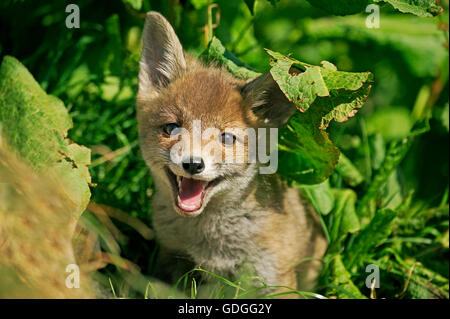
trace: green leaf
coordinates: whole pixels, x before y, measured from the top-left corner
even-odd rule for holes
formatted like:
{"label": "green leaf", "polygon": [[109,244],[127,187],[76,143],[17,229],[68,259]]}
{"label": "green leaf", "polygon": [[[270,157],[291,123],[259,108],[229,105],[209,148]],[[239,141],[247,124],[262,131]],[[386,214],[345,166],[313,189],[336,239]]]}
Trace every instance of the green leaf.
{"label": "green leaf", "polygon": [[438,15],[443,12],[443,8],[436,4],[436,0],[374,0],[374,2],[386,2],[393,6],[393,7],[401,12],[406,13],[411,13],[423,17],[432,17]]}
{"label": "green leaf", "polygon": [[331,266],[331,273],[332,283],[336,288],[331,290],[328,295],[334,295],[341,299],[367,299],[367,297],[363,295],[353,282],[351,279],[351,276],[341,259],[341,255],[337,255],[332,259]]}
{"label": "green leaf", "polygon": [[346,121],[349,117],[354,116],[358,109],[363,105],[370,91],[370,84],[373,80],[373,75],[369,72],[365,72],[359,73],[338,71],[334,65],[327,61],[321,61],[322,66],[315,66],[301,62],[292,58],[270,50],[266,49],[267,53],[274,59],[271,63],[271,67],[270,73],[288,99],[295,104],[301,112],[306,112],[319,96],[325,98],[320,102],[322,109],[316,111],[322,111],[325,107],[325,112],[320,119],[320,129],[325,129],[328,125],[330,121],[334,119],[338,122]]}
{"label": "green leaf", "polygon": [[141,0],[122,0],[124,4],[128,4],[129,5],[135,10],[140,10],[142,7],[143,1]]}
{"label": "green leaf", "polygon": [[104,63],[104,69],[105,75],[114,74],[121,74],[123,71],[123,64],[124,58],[120,24],[119,15],[113,13],[106,21],[105,26],[105,30],[107,41],[105,48],[105,60],[101,62]]}
{"label": "green leaf", "polygon": [[398,207],[402,205],[404,198],[403,194],[404,190],[399,172],[399,170],[394,170],[390,175],[380,190],[378,195],[377,202],[378,206],[385,208],[397,209]]}
{"label": "green leaf", "polygon": [[371,252],[375,246],[380,245],[390,234],[392,230],[391,224],[396,216],[396,212],[390,209],[378,210],[374,217],[366,227],[362,231],[358,233],[354,240],[350,250],[350,259],[348,265],[350,267],[359,262],[363,262],[368,252]]}
{"label": "green leaf", "polygon": [[449,299],[449,290],[448,279],[440,274],[424,266],[413,258],[408,258],[404,260],[401,255],[390,249],[388,250],[392,255],[385,255],[386,258],[373,261],[379,266],[383,273],[385,273],[399,277],[404,283],[404,288],[394,297],[399,298],[408,298],[431,299],[441,298],[445,299]]}
{"label": "green leaf", "polygon": [[333,222],[331,225],[329,233],[330,233],[330,239],[333,244],[337,243],[342,239],[349,233],[354,233],[360,229],[360,225],[359,220],[356,214],[355,205],[357,196],[355,192],[349,189],[343,189],[341,190],[334,190],[333,194],[335,199],[335,207],[332,213],[333,218]]}
{"label": "green leaf", "polygon": [[404,139],[390,143],[387,150],[384,161],[377,173],[374,177],[369,187],[364,195],[358,203],[357,211],[359,216],[362,218],[362,223],[365,224],[373,217],[370,214],[370,203],[376,199],[377,194],[382,187],[384,185],[391,174],[401,162],[406,155],[412,144],[412,139],[408,138],[404,138]]}
{"label": "green leaf", "polygon": [[333,172],[336,167],[339,157],[339,151],[333,144],[325,131],[318,129],[319,125],[315,118],[318,117],[311,112],[300,113],[296,112],[285,127],[279,130],[279,162],[284,164],[278,166],[278,171],[281,175],[289,180],[293,180],[301,184],[316,184],[324,182]]}
{"label": "green leaf", "polygon": [[299,183],[306,184],[314,184],[323,182],[332,174],[339,160],[339,151],[333,144],[324,130],[331,120],[342,122],[355,115],[357,109],[363,105],[369,93],[373,76],[370,72],[356,73],[337,71],[335,66],[328,62],[322,62],[322,66],[313,66],[296,60],[273,51],[267,50],[268,54],[274,58],[270,72],[282,91],[290,101],[294,103],[301,112],[297,112],[290,120],[287,126],[280,130],[280,148],[279,157],[283,164],[279,169],[280,174]]}
{"label": "green leaf", "polygon": [[410,138],[413,137],[421,135],[429,131],[430,129],[430,125],[429,123],[430,117],[427,117],[420,119],[414,123],[414,124],[411,129],[410,134]]}
{"label": "green leaf", "polygon": [[369,137],[370,149],[371,161],[372,167],[374,170],[378,170],[381,166],[384,160],[386,152],[385,143],[383,136],[379,133],[375,133],[375,134]]}
{"label": "green leaf", "polygon": [[358,203],[357,211],[359,216],[362,218],[362,223],[365,224],[370,220],[370,203],[376,199],[377,194],[386,182],[391,174],[401,162],[409,150],[416,136],[423,134],[429,131],[430,128],[429,123],[429,118],[427,117],[416,122],[411,129],[409,136],[400,140],[395,140],[389,144],[384,160],[376,175],[374,177],[370,185],[365,194]]}
{"label": "green leaf", "polygon": [[261,74],[252,70],[238,59],[230,52],[223,46],[219,39],[213,37],[209,44],[207,49],[202,53],[200,57],[204,60],[209,61],[217,61],[222,65],[231,73],[235,76],[244,79],[248,79],[256,77]]}
{"label": "green leaf", "polygon": [[449,121],[449,104],[447,103],[442,109],[436,112],[436,117],[435,115],[436,120],[440,122],[442,126],[447,130],[445,131],[449,132],[450,128]]}
{"label": "green leaf", "polygon": [[322,9],[327,12],[336,15],[348,15],[358,13],[364,11],[369,1],[367,0],[307,0],[313,6]]}
{"label": "green leaf", "polygon": [[334,206],[335,199],[330,187],[328,180],[322,183],[314,185],[298,185],[299,189],[305,197],[309,199],[312,205],[318,213],[322,215],[326,215],[330,213]]}
{"label": "green leaf", "polygon": [[55,97],[46,94],[25,67],[15,58],[7,56],[3,60],[0,69],[0,121],[2,128],[2,134],[14,151],[33,168],[42,173],[53,168],[61,178],[67,189],[68,195],[77,205],[77,215],[81,214],[87,205],[90,197],[89,183],[90,177],[87,166],[90,162],[90,149],[72,143],[66,138],[68,130],[72,127],[72,121],[66,109],[61,101]]}
{"label": "green leaf", "polygon": [[364,179],[362,175],[359,171],[347,157],[342,153],[340,153],[340,157],[336,169],[342,177],[347,184],[353,187],[354,187],[360,184]]}
{"label": "green leaf", "polygon": [[245,3],[249,9],[252,15],[254,15],[254,9],[256,0],[244,0]]}
{"label": "green leaf", "polygon": [[[274,59],[271,63],[272,68],[271,68],[270,73],[288,99],[292,102],[304,113],[314,101],[317,96],[329,96],[329,92],[325,84],[319,67],[309,66],[306,65],[283,55],[279,53],[266,50]],[[295,63],[297,63],[301,69],[293,69]]]}

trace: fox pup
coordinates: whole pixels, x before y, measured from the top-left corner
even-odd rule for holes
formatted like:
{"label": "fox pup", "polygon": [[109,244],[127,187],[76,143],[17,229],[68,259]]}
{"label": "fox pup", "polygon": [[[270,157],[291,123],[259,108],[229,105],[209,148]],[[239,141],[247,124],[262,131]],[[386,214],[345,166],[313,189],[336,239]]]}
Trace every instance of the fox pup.
{"label": "fox pup", "polygon": [[[157,190],[153,200],[153,224],[160,247],[158,265],[165,279],[173,281],[192,268],[197,266],[230,279],[237,279],[238,271],[242,265],[250,265],[252,269],[267,285],[306,290],[313,289],[315,280],[320,270],[320,260],[327,246],[317,216],[294,188],[290,188],[275,174],[260,174],[259,169],[262,164],[258,161],[225,162],[219,160],[227,150],[243,147],[244,155],[249,155],[249,138],[226,130],[239,128],[241,133],[246,129],[275,128],[283,126],[295,111],[295,106],[287,100],[269,73],[248,81],[236,78],[219,66],[206,65],[186,53],[169,22],[160,13],[148,12],[143,32],[143,46],[140,63],[137,110],[140,145],[144,159],[151,171]],[[215,128],[217,133],[205,138],[203,134],[199,146],[213,145],[220,155],[189,147],[191,140],[185,143],[180,156],[173,156],[172,150],[181,138],[173,138],[174,132],[193,133],[196,125],[202,129]],[[278,292],[289,288],[278,288]]]}

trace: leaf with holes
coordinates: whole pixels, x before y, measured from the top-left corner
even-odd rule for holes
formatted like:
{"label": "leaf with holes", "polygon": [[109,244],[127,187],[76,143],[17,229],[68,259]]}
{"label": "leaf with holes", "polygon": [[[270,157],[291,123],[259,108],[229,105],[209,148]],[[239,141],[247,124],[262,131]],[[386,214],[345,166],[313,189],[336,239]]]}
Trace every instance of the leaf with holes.
{"label": "leaf with holes", "polygon": [[315,66],[301,62],[292,58],[270,50],[266,49],[267,53],[273,58],[270,73],[288,99],[295,104],[301,112],[306,112],[318,97],[326,98],[321,104],[326,105],[327,111],[323,116],[320,122],[320,128],[323,129],[327,127],[329,122],[334,119],[339,122],[343,122],[356,113],[358,108],[362,106],[368,95],[373,79],[373,75],[369,72],[348,72],[338,71],[334,65],[327,61],[322,61],[321,66]]}
{"label": "leaf with holes", "polygon": [[338,71],[334,65],[326,61],[321,62],[321,66],[314,66],[270,50],[266,50],[272,58],[270,73],[284,94],[301,111],[294,114],[286,127],[280,130],[280,160],[284,163],[279,168],[279,172],[289,179],[304,184],[314,184],[323,182],[332,174],[339,160],[339,151],[330,140],[325,130],[331,121],[342,122],[355,115],[358,109],[362,107],[369,94],[373,77],[370,72],[357,73]]}

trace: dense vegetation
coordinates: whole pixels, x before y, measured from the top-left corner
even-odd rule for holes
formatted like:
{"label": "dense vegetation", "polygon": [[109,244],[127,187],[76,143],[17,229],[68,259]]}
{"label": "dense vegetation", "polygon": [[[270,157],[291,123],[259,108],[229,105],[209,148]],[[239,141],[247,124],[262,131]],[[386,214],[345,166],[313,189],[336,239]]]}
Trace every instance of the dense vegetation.
{"label": "dense vegetation", "polygon": [[[80,8],[81,24],[80,29],[67,29],[65,25],[67,1],[3,1],[0,5],[0,55],[3,61],[1,76],[14,78],[16,61],[2,57],[13,56],[29,70],[44,91],[59,98],[65,105],[73,121],[73,128],[68,131],[69,139],[91,150],[91,202],[80,220],[79,234],[95,233],[103,254],[88,256],[86,262],[101,258],[98,279],[119,297],[141,297],[152,291],[152,295],[165,296],[151,281],[152,266],[159,249],[147,226],[151,224],[150,202],[155,187],[139,152],[135,113],[135,99],[142,27],[146,11],[155,10],[165,15],[173,25],[186,50],[205,59],[219,60],[235,75],[245,77],[270,70],[279,76],[280,87],[284,85],[283,74],[289,74],[278,62],[285,60],[304,71],[321,66],[319,72],[328,72],[345,83],[332,87],[336,80],[324,84],[343,107],[317,116],[313,112],[326,104],[318,93],[297,107],[308,112],[297,112],[280,135],[280,173],[307,196],[320,214],[329,244],[317,293],[323,296],[342,298],[449,298],[449,217],[448,194],[449,183],[448,18],[448,1],[424,0],[420,1],[244,0],[227,1],[193,0],[158,1],[154,0],[76,1]],[[45,122],[21,122],[12,116],[5,95],[0,97],[0,118],[6,132],[17,132],[16,149],[21,149],[20,136],[43,136],[64,151],[68,163],[86,165],[85,153],[48,133]],[[380,28],[367,28],[365,8],[371,2],[380,6]],[[366,266],[376,264],[380,270],[380,286],[376,289],[366,288]],[[30,98],[24,95],[23,99],[40,107],[56,102],[40,91]],[[52,124],[65,133],[71,125],[55,115]],[[32,150],[24,155],[33,166],[41,161]],[[38,92],[25,74],[26,81],[17,80],[17,84]],[[286,86],[295,102],[300,92]],[[310,116],[313,126],[305,127],[304,116]],[[10,88],[11,82],[0,80],[0,88]],[[218,278],[225,285],[236,287],[237,283]],[[241,288],[236,295],[244,298],[247,292]],[[306,150],[298,147],[299,140],[307,144]],[[196,289],[189,287],[188,294],[196,296]],[[347,119],[354,109],[361,108],[356,115]],[[53,153],[43,156],[49,163]],[[307,169],[312,166],[316,169],[312,175]],[[218,289],[213,296],[222,297]],[[86,177],[81,167],[78,173]]]}

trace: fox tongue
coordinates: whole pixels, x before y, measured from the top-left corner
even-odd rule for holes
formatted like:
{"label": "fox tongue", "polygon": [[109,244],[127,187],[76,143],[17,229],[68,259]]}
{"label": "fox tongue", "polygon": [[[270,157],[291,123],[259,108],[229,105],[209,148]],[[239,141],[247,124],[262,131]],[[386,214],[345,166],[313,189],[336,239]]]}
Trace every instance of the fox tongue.
{"label": "fox tongue", "polygon": [[202,197],[204,189],[204,181],[198,180],[182,177],[181,182],[179,188],[178,201],[178,205],[182,210],[190,212],[198,210],[202,204]]}

